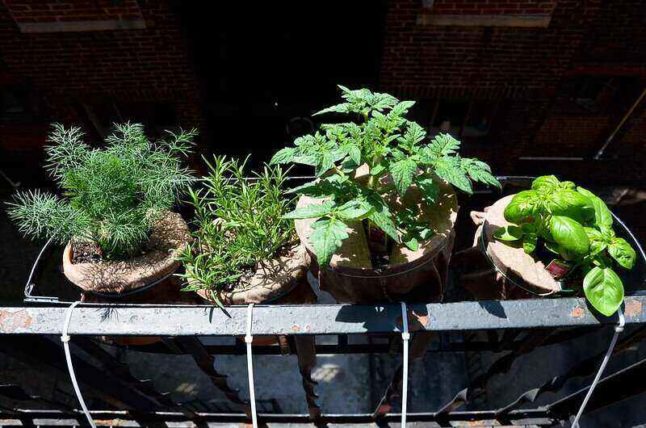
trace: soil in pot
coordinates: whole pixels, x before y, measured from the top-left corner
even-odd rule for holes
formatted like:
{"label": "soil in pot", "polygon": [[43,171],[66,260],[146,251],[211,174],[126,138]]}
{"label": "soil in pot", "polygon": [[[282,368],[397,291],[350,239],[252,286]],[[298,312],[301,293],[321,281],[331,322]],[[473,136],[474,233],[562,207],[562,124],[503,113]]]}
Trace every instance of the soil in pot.
{"label": "soil in pot", "polygon": [[92,244],[68,243],[63,254],[63,267],[64,273],[68,280],[85,291],[109,294],[128,293],[147,286],[173,274],[181,264],[175,259],[179,251],[189,242],[190,238],[188,227],[179,214],[168,212],[157,221],[153,226],[148,244],[141,254],[126,260],[104,260],[98,248]]}
{"label": "soil in pot", "polygon": [[514,195],[509,195],[499,200],[482,212],[472,212],[471,217],[478,226],[472,248],[455,254],[453,266],[458,273],[458,280],[461,286],[466,289],[478,300],[487,299],[519,299],[550,295],[562,290],[561,282],[554,277],[547,268],[553,256],[546,255],[539,257],[525,253],[522,247],[515,247],[499,241],[494,238],[494,232],[498,229],[509,225],[504,216],[504,211]]}
{"label": "soil in pot", "polygon": [[204,299],[213,302],[219,301],[225,305],[257,304],[273,302],[280,303],[314,303],[316,297],[307,282],[307,273],[311,260],[307,252],[301,244],[289,246],[280,251],[274,259],[261,263],[245,272],[235,284],[218,291],[202,289],[197,291],[198,295]]}
{"label": "soil in pot", "polygon": [[[421,202],[420,191],[413,187],[401,198],[394,196],[390,199],[391,210],[397,210],[404,206],[416,206],[421,220],[429,223],[435,234],[428,240],[421,242],[417,251],[413,251],[402,244],[393,244],[386,257],[374,257],[370,249],[374,244],[369,241],[363,224],[359,222],[350,225],[348,232],[350,236],[332,258],[329,266],[319,267],[308,237],[312,234],[311,224],[317,219],[302,219],[295,222],[296,232],[312,257],[313,272],[318,275],[321,289],[327,291],[339,302],[362,303],[375,303],[404,300],[411,302],[441,301],[446,282],[454,238],[453,229],[457,215],[458,207],[456,194],[448,184],[442,182],[437,202],[431,205]],[[303,196],[299,199],[297,207],[302,207],[312,204],[321,204],[323,200]]]}

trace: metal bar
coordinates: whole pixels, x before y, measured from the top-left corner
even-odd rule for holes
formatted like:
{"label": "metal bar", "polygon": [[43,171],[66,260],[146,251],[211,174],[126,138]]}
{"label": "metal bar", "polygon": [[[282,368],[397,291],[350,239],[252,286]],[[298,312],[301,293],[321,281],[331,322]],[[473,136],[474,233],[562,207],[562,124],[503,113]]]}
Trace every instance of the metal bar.
{"label": "metal bar", "polygon": [[[166,307],[155,305],[85,304],[78,307],[69,329],[72,335],[97,335],[240,336],[245,334],[245,307],[234,307],[223,309],[204,306],[184,306]],[[426,323],[421,328],[427,331],[450,331],[528,328],[581,327],[615,323],[615,317],[597,317],[587,308],[584,298],[558,298],[505,301],[468,301],[455,303],[411,305],[412,310]],[[399,306],[392,304],[380,305],[309,305],[257,306],[253,329],[257,335],[272,335],[394,333],[400,331],[397,325]],[[0,307],[0,334],[60,334],[66,307]],[[626,323],[631,324],[646,322],[646,296],[632,296],[625,299]],[[182,322],[167,322],[174,319]]]}
{"label": "metal bar", "polygon": [[[411,422],[451,421],[472,423],[474,421],[496,421],[495,411],[461,411],[438,414],[434,412],[418,413],[408,413],[407,419]],[[550,426],[559,421],[543,409],[535,410],[518,410],[510,413],[507,418],[517,425],[529,425]],[[53,419],[62,420],[83,417],[79,412],[65,412],[46,410],[35,410],[17,409],[18,414],[31,416],[32,420],[41,419]],[[321,423],[375,423],[372,414],[324,414],[320,418]],[[259,421],[270,423],[311,423],[310,414],[279,414],[266,413],[258,415]],[[248,420],[245,413],[221,413],[197,412],[196,414],[200,421],[227,422],[244,422]],[[157,420],[170,422],[187,421],[186,417],[180,412],[152,412],[147,415],[147,421]],[[92,416],[98,420],[107,420],[114,419],[127,420],[132,419],[128,412],[120,411],[91,411]],[[394,422],[399,420],[401,415],[397,413],[389,413],[381,419],[385,422]],[[15,415],[0,412],[0,419],[16,419]]]}
{"label": "metal bar", "polygon": [[[600,381],[586,409],[585,414],[642,393],[646,390],[646,385],[643,381],[646,376],[646,359],[642,359],[636,363],[607,376]],[[587,392],[590,386],[586,386],[578,391],[551,404],[547,408],[552,414],[559,415],[566,417],[575,413]]]}
{"label": "metal bar", "polygon": [[646,89],[644,89],[639,96],[626,113],[610,135],[607,138],[602,146],[597,152],[594,157],[595,160],[599,160],[603,155],[605,151],[616,135],[634,111],[644,98],[646,95]]}

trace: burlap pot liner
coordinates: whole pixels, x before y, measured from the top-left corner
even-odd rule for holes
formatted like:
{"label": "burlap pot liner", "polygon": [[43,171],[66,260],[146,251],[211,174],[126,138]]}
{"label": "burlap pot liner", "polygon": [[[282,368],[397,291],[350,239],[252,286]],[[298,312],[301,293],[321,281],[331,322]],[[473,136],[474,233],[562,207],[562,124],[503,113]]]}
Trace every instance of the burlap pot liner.
{"label": "burlap pot liner", "polygon": [[476,299],[518,299],[549,295],[561,291],[561,284],[551,276],[543,262],[524,252],[523,247],[514,247],[495,239],[493,235],[497,229],[511,224],[504,219],[504,211],[514,195],[509,195],[499,200],[482,212],[471,212],[471,218],[478,227],[474,237],[473,246],[469,249],[456,253],[453,265],[459,273],[458,280],[462,286],[473,294]]}
{"label": "burlap pot liner", "polygon": [[257,304],[271,302],[285,296],[300,284],[305,281],[311,260],[305,248],[299,244],[289,249],[286,254],[258,265],[254,275],[249,278],[242,278],[231,291],[224,291],[198,290],[197,294],[207,301],[214,302],[213,293],[217,295],[220,302],[226,305]]}
{"label": "burlap pot liner", "polygon": [[104,261],[96,263],[72,263],[73,255],[73,246],[68,242],[63,254],[63,266],[65,277],[74,284],[84,290],[105,293],[122,293],[144,287],[169,275],[176,271],[180,264],[176,259],[177,254],[190,240],[190,233],[186,223],[178,213],[168,212],[153,226],[148,246],[149,248],[145,254],[122,261]]}
{"label": "burlap pot liner", "polygon": [[[390,257],[390,266],[380,270],[373,268],[363,225],[359,222],[350,223],[348,229],[349,238],[343,241],[342,246],[332,258],[329,266],[319,269],[309,238],[312,232],[311,224],[317,219],[304,219],[295,221],[296,232],[312,257],[312,264],[319,277],[320,287],[331,294],[338,302],[361,303],[378,303],[404,299],[408,301],[441,301],[446,282],[454,239],[453,229],[457,215],[458,208],[456,194],[448,184],[441,183],[439,200],[431,205],[423,203],[419,189],[411,188],[402,199],[395,195],[388,201],[393,211],[404,205],[409,206],[416,205],[420,213],[420,218],[425,219],[432,227],[434,234],[430,240],[421,243],[417,251],[412,251],[402,244],[394,245]],[[321,204],[325,200],[303,196],[298,200],[297,207],[303,207],[312,204]]]}

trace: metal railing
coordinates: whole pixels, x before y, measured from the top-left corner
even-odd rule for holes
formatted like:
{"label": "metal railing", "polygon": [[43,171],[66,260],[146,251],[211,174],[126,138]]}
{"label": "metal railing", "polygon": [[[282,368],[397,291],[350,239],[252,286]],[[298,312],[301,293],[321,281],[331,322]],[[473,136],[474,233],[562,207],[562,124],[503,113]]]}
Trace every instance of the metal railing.
{"label": "metal railing", "polygon": [[[171,422],[179,426],[206,426],[218,422],[249,422],[249,404],[230,385],[226,375],[217,371],[214,365],[217,355],[244,355],[247,307],[232,306],[222,310],[209,305],[163,305],[128,303],[81,303],[74,311],[68,331],[72,338],[72,358],[80,384],[93,390],[91,413],[98,425],[147,426]],[[524,426],[551,426],[568,421],[578,408],[589,388],[584,387],[541,405],[532,405],[550,393],[558,393],[573,379],[588,379],[597,371],[604,352],[592,353],[558,375],[535,385],[504,405],[483,411],[470,405],[484,395],[492,378],[509,372],[514,362],[542,347],[564,343],[581,336],[604,333],[617,323],[617,317],[599,317],[580,297],[499,301],[470,301],[408,305],[410,330],[412,334],[410,359],[419,359],[427,352],[471,354],[487,351],[496,356],[489,365],[472,372],[466,388],[460,387],[452,398],[438,408],[408,414],[408,421],[431,423],[441,426],[512,424]],[[252,331],[255,337],[266,336],[274,339],[252,347],[256,355],[296,354],[308,414],[283,414],[276,402],[258,401],[260,423],[312,422],[320,426],[330,423],[396,422],[401,418],[397,410],[403,374],[400,364],[371,414],[329,414],[319,407],[312,373],[318,354],[399,353],[401,348],[402,313],[399,304],[378,305],[259,305],[254,308]],[[137,346],[137,351],[189,355],[214,386],[224,393],[231,406],[217,409],[198,403],[179,403],[154,388],[152,383],[135,378],[129,367],[108,351],[98,338],[105,337],[153,336],[159,338],[155,343]],[[0,352],[36,367],[45,366],[66,373],[65,361],[58,337],[62,334],[68,303],[54,297],[36,296],[34,282],[29,280],[26,289],[28,306],[0,306]],[[592,412],[645,391],[646,362],[636,347],[646,336],[646,296],[637,294],[625,298],[626,331],[621,335],[613,354],[625,356],[626,366],[602,378],[586,410]],[[18,384],[0,382],[0,423],[4,426],[67,426],[84,424],[83,413],[76,407],[50,397],[35,396]],[[203,339],[210,336],[237,338],[229,344],[210,344]],[[368,340],[357,344],[349,339],[354,335],[364,335]]]}

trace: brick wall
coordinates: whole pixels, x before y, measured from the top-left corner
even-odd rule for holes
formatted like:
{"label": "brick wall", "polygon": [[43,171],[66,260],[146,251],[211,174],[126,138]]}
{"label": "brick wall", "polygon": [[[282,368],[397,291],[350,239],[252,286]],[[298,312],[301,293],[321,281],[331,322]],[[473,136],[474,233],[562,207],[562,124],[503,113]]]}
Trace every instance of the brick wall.
{"label": "brick wall", "polygon": [[5,6],[16,23],[20,24],[27,23],[34,23],[76,21],[121,20],[138,20],[143,19],[142,11],[136,0],[123,0],[116,2],[109,0],[72,0],[66,1],[44,0],[2,0]]}
{"label": "brick wall", "polygon": [[[0,73],[6,81],[28,85],[43,101],[43,110],[48,121],[76,122],[89,115],[102,116],[98,106],[108,106],[123,114],[129,110],[125,106],[162,103],[175,110],[178,121],[184,127],[198,126],[201,122],[197,85],[177,19],[166,1],[138,0],[126,0],[117,3],[105,0],[57,2],[53,1],[23,1],[5,0],[0,5]],[[18,24],[31,22],[60,21],[101,21],[108,19],[143,19],[146,28],[93,31],[22,32]],[[10,136],[0,135],[3,142],[11,140]]]}
{"label": "brick wall", "polygon": [[[562,80],[577,74],[619,74],[645,76],[643,11],[638,0],[619,0],[615,1],[581,0],[535,1],[491,0],[484,2],[437,0],[396,0],[391,3],[386,19],[385,43],[380,76],[382,89],[410,98],[463,98],[501,100],[502,106],[494,121],[486,144],[465,142],[465,148],[473,147],[473,151],[493,163],[498,173],[523,173],[524,164],[516,160],[522,156],[591,156],[630,105],[630,97],[626,97],[622,104],[603,112],[564,113],[557,102]],[[478,21],[476,15],[542,15],[550,18],[544,27],[530,28],[521,21]],[[637,149],[642,121],[636,121],[623,137]],[[449,21],[421,19],[427,15],[468,15],[468,19]]]}
{"label": "brick wall", "polygon": [[448,14],[465,15],[508,14],[519,15],[542,14],[551,14],[556,4],[556,0],[547,1],[525,0],[490,0],[481,2],[466,0],[435,0],[424,3],[429,14]]}

